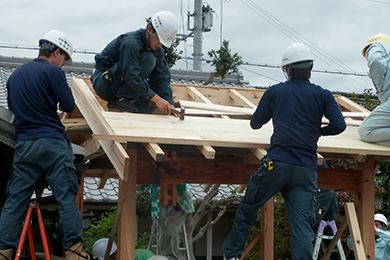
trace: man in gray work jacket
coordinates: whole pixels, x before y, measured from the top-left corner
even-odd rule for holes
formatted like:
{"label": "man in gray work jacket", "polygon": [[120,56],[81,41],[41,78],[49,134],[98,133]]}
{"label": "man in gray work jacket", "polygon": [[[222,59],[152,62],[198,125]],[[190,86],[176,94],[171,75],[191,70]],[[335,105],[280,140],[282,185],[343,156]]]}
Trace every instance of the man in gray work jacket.
{"label": "man in gray work jacket", "polygon": [[146,29],[141,29],[123,34],[114,39],[105,47],[101,53],[95,56],[95,69],[91,79],[96,93],[100,97],[108,102],[108,108],[131,112],[147,113],[148,114],[153,113],[156,108],[167,114],[171,114],[171,109],[173,106],[173,99],[172,90],[170,86],[171,76],[168,65],[164,58],[163,45],[169,48],[178,31],[178,23],[174,14],[168,11],[162,11],[153,15],[149,20]]}

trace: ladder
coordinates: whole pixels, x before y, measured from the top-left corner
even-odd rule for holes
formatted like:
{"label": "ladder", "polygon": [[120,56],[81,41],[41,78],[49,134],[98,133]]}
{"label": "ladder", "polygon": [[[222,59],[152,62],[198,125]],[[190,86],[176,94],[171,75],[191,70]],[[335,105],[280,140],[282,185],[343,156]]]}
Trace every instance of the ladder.
{"label": "ladder", "polygon": [[[156,248],[156,255],[159,255],[159,245],[158,247],[159,239],[159,231],[158,220],[154,220],[152,225],[151,232],[147,249],[150,250],[153,248]],[[183,244],[184,245],[179,247],[179,251],[186,251],[187,258],[188,260],[191,259],[190,256],[190,251],[188,241],[188,235],[186,229],[185,223],[183,223],[182,230]],[[153,242],[156,238],[156,243],[157,244],[153,245]]]}
{"label": "ladder", "polygon": [[52,252],[50,245],[48,241],[46,230],[44,225],[42,216],[38,201],[33,201],[35,202],[30,203],[28,208],[26,217],[21,236],[16,253],[15,260],[20,260],[21,254],[25,240],[27,234],[28,234],[29,244],[30,255],[32,260],[36,260],[36,256],[35,252],[33,232],[31,226],[30,222],[33,209],[36,209],[36,212],[40,231],[45,254],[46,260],[51,260],[51,256]]}
{"label": "ladder", "polygon": [[[316,237],[315,243],[313,251],[313,260],[317,260],[322,242],[323,239],[330,240],[332,240],[337,231],[337,228],[334,220],[330,221],[327,221],[321,220]],[[340,257],[342,260],[346,260],[345,254],[340,240],[339,238],[336,245],[337,246]],[[323,235],[324,229],[328,226],[332,229],[333,233],[333,235]]]}

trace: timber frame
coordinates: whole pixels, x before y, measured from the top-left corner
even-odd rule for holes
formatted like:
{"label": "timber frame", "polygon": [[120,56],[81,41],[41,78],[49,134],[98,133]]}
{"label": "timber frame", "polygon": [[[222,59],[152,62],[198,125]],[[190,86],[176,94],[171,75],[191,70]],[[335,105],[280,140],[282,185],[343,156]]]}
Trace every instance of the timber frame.
{"label": "timber frame", "polygon": [[[106,103],[95,95],[89,78],[75,78],[71,79],[71,88],[76,101],[76,109],[62,119],[71,141],[87,148],[86,158],[91,160],[91,167],[85,172],[84,177],[101,177],[99,187],[103,189],[106,178],[119,178],[119,197],[118,204],[121,208],[118,231],[118,259],[134,259],[134,249],[127,245],[135,245],[136,208],[136,191],[140,185],[163,185],[183,183],[226,184],[240,184],[244,190],[250,176],[257,170],[260,160],[266,153],[272,131],[272,123],[265,124],[262,129],[254,131],[249,127],[249,120],[265,89],[228,88],[172,84],[175,104],[186,107],[186,115],[183,122],[173,116],[159,115],[149,115],[107,111]],[[364,247],[367,257],[374,259],[374,231],[372,227],[374,210],[374,176],[379,161],[390,160],[390,149],[384,146],[362,142],[358,137],[357,129],[362,120],[368,115],[369,111],[340,95],[334,95],[347,123],[347,131],[337,136],[321,137],[318,143],[318,164],[322,164],[324,159],[343,158],[357,160],[355,170],[330,169],[320,168],[318,172],[318,187],[324,189],[334,189],[338,191],[348,191],[357,194],[355,203]],[[262,259],[273,259],[273,203],[272,199],[264,205],[262,212]],[[81,213],[83,210],[83,192],[79,192],[78,203]],[[163,197],[166,203],[169,199],[174,203],[176,196]],[[323,124],[329,123],[324,119]]]}

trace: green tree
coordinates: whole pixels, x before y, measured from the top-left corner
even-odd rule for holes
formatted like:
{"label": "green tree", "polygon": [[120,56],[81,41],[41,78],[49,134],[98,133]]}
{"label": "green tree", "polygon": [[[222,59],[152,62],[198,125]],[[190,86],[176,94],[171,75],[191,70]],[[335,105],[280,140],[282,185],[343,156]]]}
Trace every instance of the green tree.
{"label": "green tree", "polygon": [[215,77],[220,77],[225,80],[226,74],[236,73],[238,72],[238,68],[243,62],[241,56],[236,53],[232,55],[229,46],[229,41],[223,40],[222,45],[218,51],[212,50],[207,53],[213,60],[211,65],[215,67],[215,72],[211,72],[209,79],[203,85],[207,85],[212,82]]}
{"label": "green tree", "polygon": [[181,56],[180,56],[183,52],[182,50],[178,51],[177,48],[180,43],[180,39],[178,38],[176,38],[172,43],[171,47],[169,48],[164,46],[164,45],[162,46],[164,50],[164,57],[168,64],[169,69],[170,68],[174,65],[175,65],[176,61],[181,59]]}

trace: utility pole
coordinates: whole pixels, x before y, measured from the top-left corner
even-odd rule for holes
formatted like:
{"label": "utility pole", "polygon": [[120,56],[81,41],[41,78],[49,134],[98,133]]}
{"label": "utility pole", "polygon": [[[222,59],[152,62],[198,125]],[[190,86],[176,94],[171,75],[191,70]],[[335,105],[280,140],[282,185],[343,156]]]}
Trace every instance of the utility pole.
{"label": "utility pole", "polygon": [[[202,0],[194,0],[194,13],[192,14],[188,13],[188,30],[193,32],[192,33],[182,38],[185,39],[191,36],[193,37],[193,70],[201,70],[202,64],[202,55],[203,57],[202,48],[202,32],[207,32],[211,31],[211,27],[213,26],[213,11],[211,7],[207,5],[202,5]],[[194,17],[193,28],[190,28],[190,17]]]}
{"label": "utility pole", "polygon": [[202,57],[202,9],[201,0],[195,0],[194,7],[194,26],[193,30],[194,32],[193,59],[193,69],[196,70],[201,70],[201,66],[203,65],[201,63]]}

